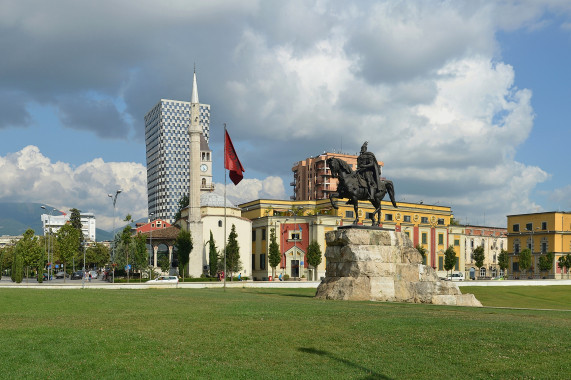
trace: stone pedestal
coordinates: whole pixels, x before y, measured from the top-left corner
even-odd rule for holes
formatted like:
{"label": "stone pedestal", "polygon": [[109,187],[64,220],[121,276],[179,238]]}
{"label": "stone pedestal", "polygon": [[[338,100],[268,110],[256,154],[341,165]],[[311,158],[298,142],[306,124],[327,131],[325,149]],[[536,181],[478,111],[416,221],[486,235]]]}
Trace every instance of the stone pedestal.
{"label": "stone pedestal", "polygon": [[424,303],[465,306],[482,306],[472,293],[463,295],[455,284],[449,281],[440,281],[435,271],[431,268],[422,264],[422,258],[406,234],[389,230],[348,228],[344,228],[326,233],[327,246],[325,256],[327,261],[326,276],[317,289],[316,297],[324,299],[386,301],[397,302]]}

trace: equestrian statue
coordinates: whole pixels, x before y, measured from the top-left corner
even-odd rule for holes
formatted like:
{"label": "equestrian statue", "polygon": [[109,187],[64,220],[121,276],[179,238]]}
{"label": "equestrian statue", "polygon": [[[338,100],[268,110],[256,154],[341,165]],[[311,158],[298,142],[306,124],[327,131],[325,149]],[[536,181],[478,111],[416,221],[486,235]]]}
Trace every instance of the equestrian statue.
{"label": "equestrian statue", "polygon": [[349,198],[347,204],[353,204],[356,218],[352,224],[358,224],[358,205],[360,200],[368,200],[375,207],[375,211],[370,216],[373,226],[378,226],[381,219],[381,202],[387,192],[394,207],[398,207],[394,197],[394,187],[392,181],[382,179],[381,174],[380,167],[373,153],[367,151],[367,146],[368,142],[365,142],[361,148],[361,152],[357,159],[357,168],[355,173],[345,161],[335,158],[327,158],[327,165],[330,169],[333,177],[338,179],[337,191],[330,194],[329,198],[333,208],[337,209],[339,207],[334,203],[333,198]]}

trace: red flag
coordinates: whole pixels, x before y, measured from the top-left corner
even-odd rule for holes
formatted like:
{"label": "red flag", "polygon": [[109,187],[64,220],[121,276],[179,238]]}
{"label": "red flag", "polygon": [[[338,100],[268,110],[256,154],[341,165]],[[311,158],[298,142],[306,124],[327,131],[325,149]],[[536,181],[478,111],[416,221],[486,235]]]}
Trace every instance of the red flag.
{"label": "red flag", "polygon": [[231,140],[229,136],[227,131],[225,131],[225,150],[224,167],[230,171],[229,176],[232,181],[236,186],[243,178],[243,174],[244,170],[236,153]]}

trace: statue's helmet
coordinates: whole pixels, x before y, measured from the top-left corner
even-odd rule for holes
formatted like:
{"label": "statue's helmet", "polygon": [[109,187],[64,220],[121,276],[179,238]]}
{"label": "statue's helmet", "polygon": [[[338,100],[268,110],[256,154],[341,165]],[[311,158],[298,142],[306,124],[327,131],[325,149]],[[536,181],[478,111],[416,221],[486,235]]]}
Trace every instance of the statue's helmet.
{"label": "statue's helmet", "polygon": [[365,141],[361,148],[361,153],[365,152],[367,151],[367,147],[368,143],[369,142]]}

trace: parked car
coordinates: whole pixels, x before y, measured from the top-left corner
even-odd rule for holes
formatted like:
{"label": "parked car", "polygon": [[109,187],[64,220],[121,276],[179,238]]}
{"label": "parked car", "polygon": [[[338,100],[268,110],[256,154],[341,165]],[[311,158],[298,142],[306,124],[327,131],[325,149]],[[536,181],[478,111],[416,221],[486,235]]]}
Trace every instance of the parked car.
{"label": "parked car", "polygon": [[75,271],[77,272],[73,272],[71,276],[71,280],[77,280],[82,279],[83,275],[83,272],[81,271]]}
{"label": "parked car", "polygon": [[69,277],[69,275],[63,271],[60,271],[56,273],[56,279],[64,278],[65,277]]}
{"label": "parked car", "polygon": [[454,281],[464,281],[464,274],[460,272],[456,272],[449,275],[447,276],[447,280]]}
{"label": "parked car", "polygon": [[174,283],[175,284],[179,282],[178,277],[176,276],[160,276],[155,279],[151,280],[149,280],[145,283],[152,284],[170,284]]}
{"label": "parked car", "polygon": [[[43,273],[43,280],[46,281],[48,280],[48,273]],[[54,279],[53,278],[53,276],[50,276],[50,280]]]}
{"label": "parked car", "polygon": [[98,272],[94,270],[90,271],[89,274],[90,274],[92,279],[97,279],[98,275]]}

